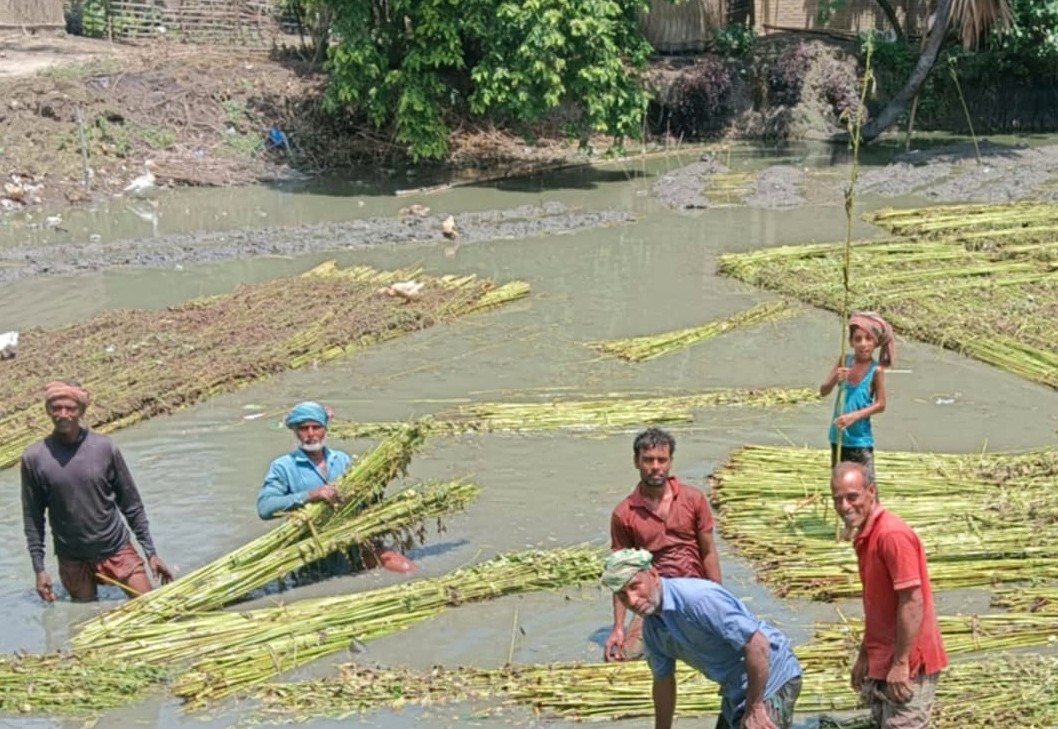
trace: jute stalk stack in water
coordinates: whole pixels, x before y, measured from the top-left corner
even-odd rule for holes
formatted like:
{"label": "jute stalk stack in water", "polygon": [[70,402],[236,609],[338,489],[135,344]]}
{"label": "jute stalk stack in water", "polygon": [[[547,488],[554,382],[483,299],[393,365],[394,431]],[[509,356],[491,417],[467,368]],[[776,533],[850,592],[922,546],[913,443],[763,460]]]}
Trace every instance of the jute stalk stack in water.
{"label": "jute stalk stack in water", "polygon": [[[1058,253],[1058,205],[1035,203],[1007,205],[971,205],[879,212],[866,217],[898,236],[887,240],[859,242],[852,246],[850,256],[859,275],[851,282],[852,308],[878,310],[900,334],[958,351],[1033,381],[1058,388],[1058,270],[1053,263]],[[721,256],[719,273],[797,298],[814,305],[841,312],[844,295],[839,261],[842,244],[785,247]]]}
{"label": "jute stalk stack in water", "polygon": [[191,669],[177,680],[175,691],[195,705],[235,693],[270,677],[348,647],[357,641],[366,641],[402,629],[436,615],[450,607],[506,595],[595,583],[601,574],[603,554],[596,547],[580,546],[551,551],[532,551],[500,556],[481,565],[460,569],[442,577],[419,580],[369,592],[292,603],[275,608],[200,616],[172,624],[154,625],[125,632],[124,640],[116,640],[93,651],[93,655],[130,662],[143,661],[171,664],[194,661]]}
{"label": "jute stalk stack in water", "polygon": [[285,517],[275,529],[229,554],[145,595],[139,597],[86,623],[72,641],[78,649],[91,648],[121,636],[134,627],[181,618],[202,611],[213,610],[244,597],[256,589],[284,577],[301,565],[376,537],[420,523],[424,519],[464,505],[470,493],[460,490],[458,498],[449,498],[449,492],[437,493],[431,501],[416,493],[408,494],[380,504],[361,513],[361,509],[381,495],[388,482],[405,471],[414,451],[423,443],[424,435],[418,425],[407,425],[362,457],[336,485],[346,501],[337,508],[321,503],[311,503]]}
{"label": "jute stalk stack in water", "polygon": [[[575,720],[612,720],[653,715],[651,672],[645,661],[627,663],[512,666],[497,670],[461,669],[450,671],[440,669],[424,674],[398,669],[371,670],[355,665],[343,665],[340,678],[266,685],[257,690],[266,719],[296,721],[323,716],[339,717],[397,706],[490,698],[498,702],[530,706],[544,716],[558,716]],[[1051,727],[1058,724],[1058,659],[1033,656],[988,656],[986,663],[956,663],[946,670],[938,685],[937,702],[931,726],[940,729],[992,726]],[[819,670],[806,665],[802,692],[797,704],[798,715],[856,709],[859,700],[850,687],[848,668]],[[715,685],[678,663],[676,715],[689,717],[718,714],[721,700]]]}
{"label": "jute stalk stack in water", "polygon": [[[327,263],[301,276],[242,287],[230,294],[200,299],[166,309],[106,312],[82,323],[51,330],[31,329],[21,332],[19,353],[0,370],[0,468],[16,463],[25,447],[51,431],[42,403],[44,383],[57,377],[78,379],[91,393],[93,401],[86,414],[86,425],[105,433],[151,417],[184,408],[290,369],[326,361],[352,351],[528,295],[528,285],[519,281],[502,286],[471,276],[428,277],[417,270],[379,271],[364,267],[341,269]],[[386,296],[378,290],[411,278],[423,284],[414,300]]]}
{"label": "jute stalk stack in water", "polygon": [[759,304],[725,319],[708,323],[704,325],[656,335],[613,340],[589,342],[585,345],[605,354],[610,354],[632,362],[646,361],[680,349],[685,348],[739,328],[746,328],[763,323],[777,321],[794,316],[797,312],[784,301],[776,301]]}
{"label": "jute stalk stack in water", "polygon": [[[813,389],[764,388],[758,389],[724,390],[683,395],[660,394],[652,397],[625,397],[615,394],[580,400],[557,400],[542,402],[495,402],[470,404],[443,411],[424,423],[431,433],[499,432],[533,432],[566,429],[572,432],[592,433],[630,427],[638,428],[652,423],[693,422],[695,410],[725,407],[768,407],[799,404],[818,400],[818,392]],[[342,438],[375,437],[387,434],[400,427],[401,423],[344,423],[336,420],[330,427],[331,436]]]}
{"label": "jute stalk stack in water", "polygon": [[[875,466],[886,507],[898,514],[914,528],[925,544],[933,590],[992,585],[998,583],[1058,578],[1058,492],[1052,487],[1056,449],[1042,449],[1026,453],[982,456],[962,456],[887,452],[877,453]],[[830,503],[828,453],[817,449],[748,447],[736,452],[714,476],[713,498],[722,514],[719,530],[738,552],[753,563],[762,579],[780,594],[823,600],[859,595],[860,589],[855,554],[850,544],[836,541],[837,517]]]}

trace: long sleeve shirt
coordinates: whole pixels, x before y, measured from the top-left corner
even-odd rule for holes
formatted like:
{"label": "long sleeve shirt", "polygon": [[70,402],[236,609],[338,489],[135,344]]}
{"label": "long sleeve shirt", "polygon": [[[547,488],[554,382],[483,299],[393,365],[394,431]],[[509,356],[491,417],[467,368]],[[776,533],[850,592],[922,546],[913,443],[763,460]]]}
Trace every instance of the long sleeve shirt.
{"label": "long sleeve shirt", "polygon": [[84,430],[79,440],[69,443],[50,436],[26,449],[21,460],[21,489],[25,535],[34,570],[38,573],[44,571],[44,536],[46,519],[50,517],[55,553],[60,558],[82,561],[98,561],[116,554],[130,539],[129,530],[121,520],[122,514],[148,558],[155,553],[144,506],[130,472],[116,444],[108,437]]}
{"label": "long sleeve shirt", "polygon": [[281,512],[296,508],[305,504],[311,490],[337,481],[347,472],[353,461],[350,455],[342,451],[328,448],[324,449],[327,476],[326,477],[300,448],[276,459],[271,464],[257,499],[257,510],[261,519],[269,519]]}

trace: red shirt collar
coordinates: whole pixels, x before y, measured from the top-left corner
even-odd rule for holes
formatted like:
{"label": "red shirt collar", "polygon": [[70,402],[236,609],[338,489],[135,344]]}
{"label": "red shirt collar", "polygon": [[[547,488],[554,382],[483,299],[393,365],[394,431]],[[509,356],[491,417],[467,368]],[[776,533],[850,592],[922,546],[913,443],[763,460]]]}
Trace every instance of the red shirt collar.
{"label": "red shirt collar", "polygon": [[880,503],[876,503],[872,511],[869,515],[863,527],[855,538],[855,543],[859,543],[868,539],[870,535],[884,511],[883,507]]}
{"label": "red shirt collar", "polygon": [[[629,502],[632,507],[648,508],[646,500],[642,494],[642,481],[636,487],[633,493],[629,498]],[[668,487],[671,491],[674,500],[679,496],[679,483],[676,477],[670,476],[667,480]]]}

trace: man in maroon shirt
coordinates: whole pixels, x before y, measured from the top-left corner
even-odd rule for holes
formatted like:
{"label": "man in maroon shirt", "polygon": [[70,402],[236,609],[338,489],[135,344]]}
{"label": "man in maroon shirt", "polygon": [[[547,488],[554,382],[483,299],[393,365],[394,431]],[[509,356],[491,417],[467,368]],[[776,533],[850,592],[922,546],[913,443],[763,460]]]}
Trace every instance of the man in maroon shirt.
{"label": "man in maroon shirt", "polygon": [[868,469],[859,463],[844,462],[834,469],[831,486],[835,509],[853,536],[863,591],[865,626],[863,641],[852,671],[851,684],[869,703],[875,724],[882,729],[924,729],[928,728],[939,674],[948,664],[935,613],[924,548],[919,538],[903,520],[883,508],[877,498],[877,489]]}
{"label": "man in maroon shirt", "polygon": [[[625,549],[644,549],[652,553],[654,565],[662,577],[697,577],[721,583],[721,569],[713,538],[713,517],[705,496],[700,490],[681,482],[670,474],[676,441],[669,433],[658,428],[650,428],[637,436],[633,444],[634,464],[640,474],[640,481],[631,495],[618,504],[611,517],[611,546],[614,551]],[[614,625],[604,647],[604,660],[622,660],[631,657],[632,650],[626,651],[626,640],[630,645],[637,637],[642,624],[639,618],[634,618],[626,637],[625,626],[626,610],[623,604],[614,598]]]}

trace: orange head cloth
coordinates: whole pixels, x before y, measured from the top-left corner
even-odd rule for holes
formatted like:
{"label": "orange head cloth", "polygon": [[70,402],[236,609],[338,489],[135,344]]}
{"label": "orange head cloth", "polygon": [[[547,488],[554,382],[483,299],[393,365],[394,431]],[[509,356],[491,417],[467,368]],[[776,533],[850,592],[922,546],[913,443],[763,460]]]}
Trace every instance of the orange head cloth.
{"label": "orange head cloth", "polygon": [[79,404],[82,408],[87,408],[89,401],[89,395],[87,391],[81,387],[61,381],[51,381],[45,387],[45,403],[50,403],[52,400],[60,398],[68,398],[73,400]]}
{"label": "orange head cloth", "polygon": [[894,335],[891,325],[875,311],[854,312],[849,319],[849,328],[857,327],[865,330],[875,337],[880,350],[879,357],[879,364],[884,367],[890,367],[895,361],[895,342]]}

